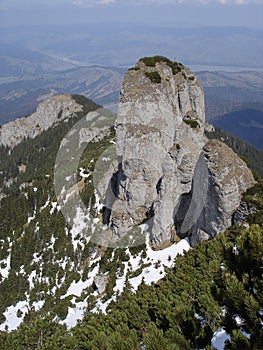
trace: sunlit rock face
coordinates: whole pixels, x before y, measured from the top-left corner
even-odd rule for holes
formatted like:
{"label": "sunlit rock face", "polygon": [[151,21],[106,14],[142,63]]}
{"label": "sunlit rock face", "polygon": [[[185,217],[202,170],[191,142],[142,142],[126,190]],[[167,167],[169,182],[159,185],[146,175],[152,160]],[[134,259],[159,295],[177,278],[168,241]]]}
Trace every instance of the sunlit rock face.
{"label": "sunlit rock face", "polygon": [[251,171],[247,166],[245,162],[226,145],[222,142],[213,139],[207,141],[203,151],[206,161],[206,165],[208,169],[208,181],[207,198],[201,214],[191,232],[192,242],[193,245],[202,240],[204,233],[209,237],[213,236],[229,227],[232,223],[234,213],[240,205],[243,193],[249,188],[256,184]]}
{"label": "sunlit rock face", "polygon": [[[121,236],[133,227],[145,221],[150,222],[150,235],[152,243],[156,248],[166,246],[177,236],[181,237],[190,236],[193,243],[209,238],[228,226],[233,213],[240,203],[242,193],[254,183],[253,176],[243,161],[226,146],[216,141],[208,141],[204,135],[205,119],[203,89],[192,72],[181,64],[173,63],[165,58],[157,57],[153,63],[142,59],[125,75],[121,90],[119,106],[116,123],[116,150],[119,162],[115,192],[116,198],[111,207],[109,224],[115,235]],[[236,173],[236,167],[241,169]],[[223,160],[227,153],[227,160]],[[213,212],[209,210],[211,204]]]}
{"label": "sunlit rock face", "polygon": [[10,147],[14,147],[26,138],[34,138],[41,133],[51,127],[63,120],[66,120],[76,113],[82,111],[83,106],[78,104],[70,95],[63,94],[61,95],[55,96],[39,105],[36,112],[26,117],[19,118],[13,121],[7,123],[3,125],[0,129],[0,144],[6,146]]}

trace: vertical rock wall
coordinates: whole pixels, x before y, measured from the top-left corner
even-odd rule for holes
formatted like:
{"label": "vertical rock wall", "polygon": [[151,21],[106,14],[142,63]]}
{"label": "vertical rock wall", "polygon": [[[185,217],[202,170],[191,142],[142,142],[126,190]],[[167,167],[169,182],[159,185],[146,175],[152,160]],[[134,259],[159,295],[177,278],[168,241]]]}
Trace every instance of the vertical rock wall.
{"label": "vertical rock wall", "polygon": [[204,95],[203,90],[193,73],[178,63],[176,72],[168,61],[160,61],[150,67],[140,60],[134,69],[129,70],[124,79],[120,95],[120,100],[116,124],[116,147],[119,164],[115,192],[117,197],[111,208],[109,224],[115,235],[120,237],[133,227],[151,218],[150,237],[154,247],[163,247],[170,243],[176,234],[181,237],[190,236],[193,244],[213,236],[230,225],[231,217],[241,200],[241,193],[254,184],[253,176],[246,165],[231,149],[218,141],[208,141],[204,135],[205,114],[204,109]]}

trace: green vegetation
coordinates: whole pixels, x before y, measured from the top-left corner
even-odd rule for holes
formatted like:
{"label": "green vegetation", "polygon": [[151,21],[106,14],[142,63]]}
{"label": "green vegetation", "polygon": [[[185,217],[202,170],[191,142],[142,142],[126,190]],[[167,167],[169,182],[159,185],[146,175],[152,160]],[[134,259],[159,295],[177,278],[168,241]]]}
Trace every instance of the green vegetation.
{"label": "green vegetation", "polygon": [[164,57],[161,59],[156,58],[158,57],[162,57],[160,56],[155,56],[153,57],[145,57],[140,59],[140,61],[144,63],[146,66],[151,67],[155,67],[156,63],[159,62],[165,62],[162,60],[166,58]]}
{"label": "green vegetation", "polygon": [[[48,269],[43,276],[48,276],[52,285],[56,276],[66,276],[65,286],[56,293],[56,298],[49,295],[49,288],[45,283],[37,285],[30,294],[31,301],[41,298],[46,300],[44,308],[40,314],[29,313],[17,331],[0,333],[0,348],[7,350],[42,349],[91,349],[141,349],[142,343],[149,349],[211,349],[211,340],[215,331],[223,327],[231,337],[224,349],[260,350],[263,339],[262,323],[263,287],[262,273],[263,263],[263,180],[257,177],[258,183],[245,194],[244,200],[259,210],[248,218],[251,227],[233,227],[209,241],[201,243],[183,256],[177,257],[175,267],[171,269],[166,268],[166,276],[162,281],[154,285],[148,286],[142,283],[136,294],[132,293],[128,281],[122,295],[118,295],[116,303],[112,301],[107,310],[107,315],[87,312],[84,319],[70,331],[53,319],[56,313],[61,320],[65,318],[68,306],[72,306],[69,299],[60,299],[61,293],[66,291],[70,283],[81,277],[67,267],[64,272],[59,265],[54,263],[51,256],[46,255],[47,263],[42,267]],[[108,248],[100,260],[100,273],[109,272],[109,280],[104,301],[112,295],[112,289],[116,282],[116,276],[123,273],[123,263],[129,259],[124,249],[116,249]],[[2,297],[15,302],[14,286],[22,288],[22,292],[28,288],[26,279],[15,275],[21,263],[13,260],[13,271]],[[57,216],[53,216],[45,234],[41,232],[41,241],[33,244],[42,244],[50,242],[50,233],[54,225],[58,230],[64,225],[62,221],[56,225]],[[67,243],[61,234],[59,242],[52,253],[56,258],[60,247],[66,247]],[[130,252],[135,256],[139,254],[145,257],[144,246],[131,248]],[[94,246],[89,243],[83,252],[82,261],[93,251]],[[74,252],[64,251],[69,260],[77,258]],[[24,246],[25,242],[20,237],[22,251],[31,250],[30,245]],[[25,264],[27,257],[20,256],[28,273],[31,265]],[[93,307],[93,299],[90,298],[88,309]],[[138,273],[129,273],[129,277],[135,277]],[[33,239],[26,235],[25,241]],[[40,268],[35,265],[32,269]],[[238,323],[238,318],[243,321]],[[249,338],[243,334],[249,334]],[[39,250],[34,248],[40,254]]]}
{"label": "green vegetation", "polygon": [[207,138],[214,138],[224,142],[225,143],[246,160],[251,169],[253,169],[263,178],[263,151],[258,150],[253,146],[245,141],[238,138],[228,133],[221,129],[216,127],[215,131],[209,132],[205,131]]}
{"label": "green vegetation", "polygon": [[154,83],[161,83],[161,78],[160,74],[156,71],[152,72],[145,72],[146,77],[147,77]]}
{"label": "green vegetation", "polygon": [[156,63],[160,62],[164,62],[165,63],[170,67],[172,68],[173,74],[175,74],[179,73],[183,69],[183,65],[180,63],[171,61],[171,60],[163,56],[155,56],[151,57],[145,57],[139,60],[142,62],[147,66],[150,67],[155,67]]}
{"label": "green vegetation", "polygon": [[138,66],[133,67],[129,68],[129,71],[133,70],[136,71],[140,70],[140,67]]}
{"label": "green vegetation", "polygon": [[[244,199],[248,205],[257,209],[256,213],[248,216],[247,221],[251,226],[234,226],[209,241],[201,243],[183,256],[177,257],[174,268],[165,268],[166,276],[156,284],[148,286],[143,281],[135,295],[127,279],[123,294],[117,296],[117,300],[109,304],[106,315],[87,312],[83,320],[70,330],[58,322],[66,318],[68,307],[74,307],[71,297],[61,298],[73,281],[85,280],[94,266],[89,266],[88,260],[92,253],[99,253],[94,243],[87,242],[88,232],[78,239],[82,246],[74,247],[69,227],[60,211],[52,207],[52,202],[56,200],[53,188],[53,170],[56,153],[62,138],[76,120],[64,122],[40,135],[34,140],[26,140],[11,151],[2,147],[0,156],[1,186],[11,177],[17,178],[16,182],[4,188],[6,197],[1,200],[0,215],[0,260],[4,260],[11,253],[11,270],[6,280],[0,275],[0,318],[4,321],[3,311],[10,305],[15,304],[29,295],[30,306],[35,301],[44,300],[44,307],[39,313],[32,308],[17,331],[9,332],[0,332],[0,349],[11,350],[51,350],[68,349],[85,350],[106,349],[140,350],[144,344],[148,350],[174,350],[211,349],[211,340],[214,332],[223,327],[231,337],[224,349],[260,350],[263,339],[262,325],[263,285],[262,275],[263,263],[263,180],[257,175],[257,184],[245,194]],[[116,249],[108,248],[101,257],[99,264],[99,273],[109,273],[109,280],[103,302],[112,296],[117,277],[123,275],[125,263],[130,259],[125,249]],[[98,143],[90,143],[81,158],[79,165],[91,172],[94,170],[94,162],[110,144],[115,132],[112,128],[110,134]],[[81,195],[85,203],[93,208],[94,198],[94,190],[89,177]],[[133,256],[146,257],[146,246],[142,245],[128,249]],[[95,290],[92,284],[76,301],[83,301]],[[148,263],[136,270],[127,272],[129,277],[136,277]],[[91,295],[88,300],[87,310],[93,309],[96,296]],[[28,276],[35,271],[34,288],[29,288]],[[22,163],[26,165],[26,173],[18,173],[17,165]],[[21,318],[23,310],[18,310],[17,315]],[[180,150],[180,145],[176,143],[176,149]],[[163,262],[158,261],[156,267]],[[90,105],[95,109],[97,105]],[[237,315],[242,322],[238,322]],[[75,118],[81,118],[82,114]]]}
{"label": "green vegetation", "polygon": [[[65,318],[70,301],[66,300],[60,301],[60,296],[66,292],[72,281],[80,279],[82,273],[88,274],[87,268],[82,271],[78,266],[84,263],[92,250],[92,244],[87,244],[85,237],[89,236],[88,231],[80,241],[86,246],[84,250],[80,245],[74,249],[69,225],[65,221],[63,214],[51,205],[56,202],[53,184],[53,175],[56,156],[62,139],[77,121],[91,111],[100,107],[83,96],[73,95],[77,102],[83,105],[83,111],[68,121],[63,121],[33,139],[26,139],[12,150],[2,147],[0,151],[0,183],[6,197],[1,200],[0,213],[0,261],[4,261],[10,254],[10,272],[7,279],[0,275],[0,318],[4,320],[3,312],[7,307],[25,299],[25,294],[28,293],[31,306],[34,301],[45,300],[42,312],[51,312],[52,316],[58,315],[61,319]],[[79,165],[90,171],[94,169],[94,164],[102,152],[109,147],[111,141],[114,136],[113,128],[108,136],[98,143],[90,143],[83,153]],[[85,204],[93,209],[90,214],[94,214],[94,190],[92,182],[87,181],[81,195]],[[36,276],[33,288],[29,288],[28,276],[32,273]],[[28,321],[35,319],[35,313],[32,309],[24,319]],[[18,166],[21,162],[27,166],[24,173],[18,173]],[[14,179],[9,186],[5,186],[6,180]],[[54,292],[50,292],[55,285],[61,286]],[[5,268],[5,263],[1,262],[1,267]],[[36,264],[36,259],[40,260]]]}
{"label": "green vegetation", "polygon": [[191,119],[183,119],[183,120],[188,126],[189,124],[191,128],[195,128],[200,127],[200,126],[198,122],[198,121]]}
{"label": "green vegetation", "polygon": [[[17,350],[24,349],[60,349],[63,344],[63,349],[140,349],[142,344],[146,345],[148,349],[194,349],[201,348],[210,349],[212,334],[222,326],[231,337],[224,349],[260,350],[263,339],[262,324],[263,285],[262,276],[263,234],[262,226],[253,224],[249,229],[238,227],[233,227],[209,241],[201,243],[194,249],[176,259],[176,265],[174,269],[167,269],[167,274],[161,283],[147,287],[143,282],[136,294],[131,293],[128,284],[123,295],[119,295],[116,303],[111,303],[108,308],[107,315],[87,313],[84,319],[76,327],[69,331],[63,326],[54,321],[51,316],[40,317],[21,325],[17,332],[6,333],[0,333],[0,344],[5,344],[5,350],[13,349],[15,344]],[[242,320],[241,324],[237,322],[237,316]],[[246,337],[243,332],[249,334],[250,338]]]}

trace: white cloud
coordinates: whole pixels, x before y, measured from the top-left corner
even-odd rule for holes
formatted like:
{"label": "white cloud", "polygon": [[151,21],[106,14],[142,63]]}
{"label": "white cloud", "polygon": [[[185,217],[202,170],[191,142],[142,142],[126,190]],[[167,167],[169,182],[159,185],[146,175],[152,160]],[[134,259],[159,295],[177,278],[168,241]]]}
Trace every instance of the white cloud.
{"label": "white cloud", "polygon": [[106,5],[112,3],[116,2],[114,1],[116,0],[102,0],[98,3],[104,5]]}
{"label": "white cloud", "polygon": [[219,0],[219,3],[224,4],[233,4],[240,5],[245,4],[250,2],[252,1],[242,0]]}
{"label": "white cloud", "polygon": [[119,1],[113,0],[73,0],[73,5],[75,5],[81,7],[90,7],[102,5],[108,5]]}

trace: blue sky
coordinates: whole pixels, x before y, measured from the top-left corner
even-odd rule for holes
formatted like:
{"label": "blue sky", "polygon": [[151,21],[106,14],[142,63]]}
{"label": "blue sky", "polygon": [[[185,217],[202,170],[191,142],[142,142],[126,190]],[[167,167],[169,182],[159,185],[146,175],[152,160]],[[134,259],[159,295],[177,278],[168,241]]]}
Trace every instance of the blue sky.
{"label": "blue sky", "polygon": [[263,0],[36,0],[0,0],[0,24],[10,26],[18,24],[59,24],[107,21],[118,21],[147,23],[165,25],[231,25],[253,27],[263,27]]}

